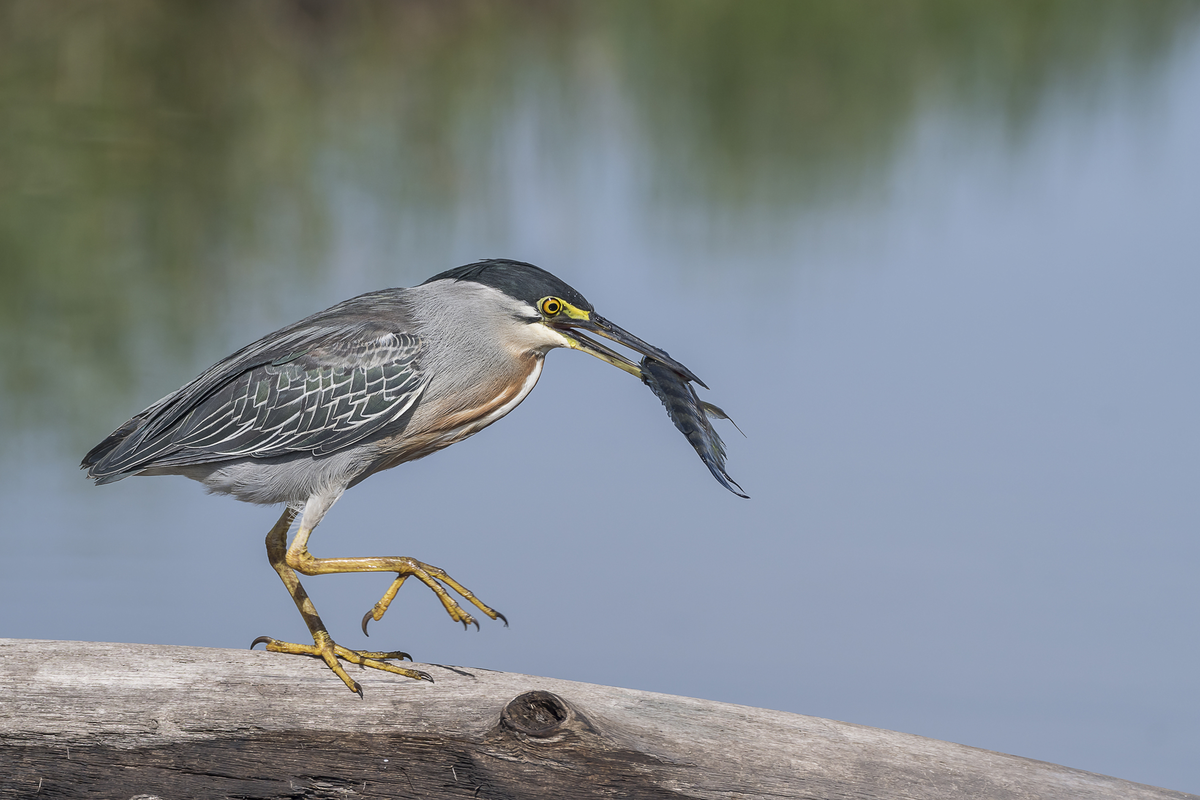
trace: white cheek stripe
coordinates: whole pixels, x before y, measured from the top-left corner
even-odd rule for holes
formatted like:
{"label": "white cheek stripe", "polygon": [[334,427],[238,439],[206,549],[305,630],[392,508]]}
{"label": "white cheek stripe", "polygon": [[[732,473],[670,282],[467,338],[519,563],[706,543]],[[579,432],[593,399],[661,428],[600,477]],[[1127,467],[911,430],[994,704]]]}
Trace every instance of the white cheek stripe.
{"label": "white cheek stripe", "polygon": [[571,346],[570,340],[562,334],[542,322],[535,322],[524,326],[521,341],[515,341],[509,344],[509,350],[516,356],[524,356],[530,351],[538,351],[544,353],[551,349],[559,347],[567,348]]}

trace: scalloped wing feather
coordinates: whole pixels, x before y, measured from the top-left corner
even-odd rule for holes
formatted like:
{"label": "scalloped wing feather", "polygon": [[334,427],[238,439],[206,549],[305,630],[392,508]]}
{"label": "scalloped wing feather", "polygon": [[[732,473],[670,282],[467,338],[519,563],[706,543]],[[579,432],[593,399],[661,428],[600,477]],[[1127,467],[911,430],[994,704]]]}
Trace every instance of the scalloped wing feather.
{"label": "scalloped wing feather", "polygon": [[105,483],[149,467],[171,467],[245,457],[268,458],[300,452],[324,455],[358,444],[406,415],[418,401],[429,380],[419,369],[420,339],[405,333],[342,329],[336,336],[318,326],[244,348],[130,421],[85,459],[90,474]]}

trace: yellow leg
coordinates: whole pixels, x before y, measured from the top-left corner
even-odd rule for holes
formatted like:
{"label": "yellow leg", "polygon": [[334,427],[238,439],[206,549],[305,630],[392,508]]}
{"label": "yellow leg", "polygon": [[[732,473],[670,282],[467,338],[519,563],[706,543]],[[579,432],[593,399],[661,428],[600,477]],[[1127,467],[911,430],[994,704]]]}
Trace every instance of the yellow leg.
{"label": "yellow leg", "polygon": [[301,527],[286,554],[286,566],[305,575],[375,572],[395,572],[397,577],[379,602],[364,616],[362,626],[365,634],[368,621],[381,619],[400,587],[409,576],[416,577],[435,593],[452,619],[462,623],[466,629],[473,623],[478,629],[478,622],[442,587],[443,583],[493,620],[498,619],[507,624],[506,617],[478,600],[472,592],[448,575],[444,570],[409,557],[316,558],[309,553],[306,543],[312,530]]}
{"label": "yellow leg", "polygon": [[443,569],[411,559],[403,558],[396,560],[411,562],[410,571],[397,571],[397,577],[383,596],[362,618],[362,630],[366,635],[368,622],[372,619],[378,621],[382,618],[399,589],[410,575],[415,576],[433,590],[454,621],[462,622],[464,629],[473,623],[479,629],[478,622],[465,611],[442,587],[437,581],[444,583],[491,618],[502,620],[507,628],[508,623],[504,615],[480,602],[472,592],[449,576]]}
{"label": "yellow leg", "polygon": [[[361,686],[350,677],[340,663],[339,659],[362,666],[381,670],[415,679],[433,681],[432,677],[423,671],[403,668],[387,663],[388,659],[404,659],[410,657],[404,652],[374,652],[349,650],[336,644],[329,635],[314,606],[289,563],[286,541],[287,533],[297,513],[289,506],[267,536],[266,545],[270,562],[285,584],[313,637],[314,645],[303,645],[277,641],[269,637],[258,637],[250,647],[265,642],[267,651],[305,655],[321,658],[338,677],[353,691],[362,696]],[[306,540],[308,531],[303,531]]]}

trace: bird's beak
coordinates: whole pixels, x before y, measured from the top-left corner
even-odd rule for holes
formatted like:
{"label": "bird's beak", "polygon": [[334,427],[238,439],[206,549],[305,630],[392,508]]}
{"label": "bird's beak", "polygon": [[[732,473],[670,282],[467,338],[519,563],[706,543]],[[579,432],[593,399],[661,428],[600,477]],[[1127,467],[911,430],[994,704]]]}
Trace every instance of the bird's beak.
{"label": "bird's beak", "polygon": [[639,378],[643,377],[641,368],[635,363],[609,347],[584,335],[584,331],[606,338],[666,365],[688,380],[708,388],[694,373],[681,363],[670,357],[665,351],[651,345],[597,314],[569,306],[562,315],[550,321],[550,325],[567,339],[570,347],[592,355]]}

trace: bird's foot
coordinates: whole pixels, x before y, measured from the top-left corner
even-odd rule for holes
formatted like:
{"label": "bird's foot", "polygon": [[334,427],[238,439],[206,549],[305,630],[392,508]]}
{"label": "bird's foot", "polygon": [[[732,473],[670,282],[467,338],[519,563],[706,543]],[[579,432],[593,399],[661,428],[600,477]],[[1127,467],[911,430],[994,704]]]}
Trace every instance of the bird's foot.
{"label": "bird's foot", "polygon": [[306,645],[283,642],[265,636],[257,638],[252,644],[251,648],[261,643],[266,644],[266,651],[302,655],[319,658],[354,692],[363,697],[361,686],[348,675],[339,660],[400,675],[414,679],[433,682],[433,678],[427,673],[419,670],[399,667],[386,662],[390,660],[411,660],[411,656],[401,651],[379,652],[350,650],[336,644],[328,634],[321,632],[314,634],[314,645]]}
{"label": "bird's foot", "polygon": [[372,620],[379,621],[383,616],[400,588],[408,577],[413,576],[419,579],[435,593],[452,619],[463,624],[464,630],[473,624],[478,630],[479,624],[443,587],[443,583],[493,620],[499,619],[507,626],[507,620],[504,615],[481,602],[472,592],[452,578],[443,569],[407,557],[398,559],[397,577],[382,598],[362,618],[362,630],[366,635],[368,622]]}

